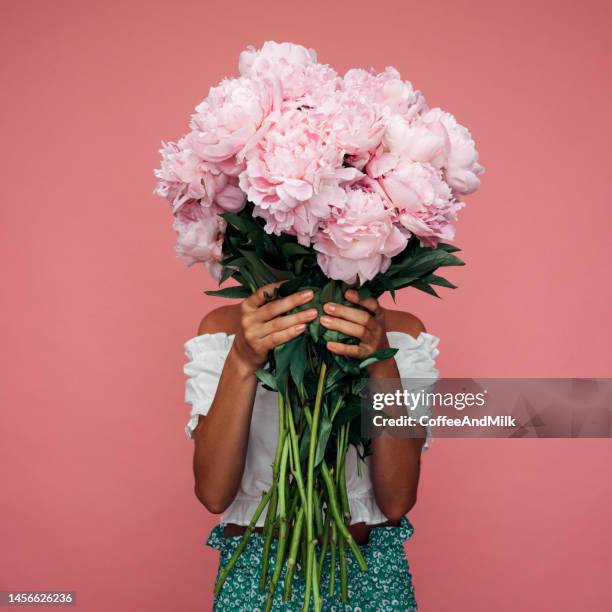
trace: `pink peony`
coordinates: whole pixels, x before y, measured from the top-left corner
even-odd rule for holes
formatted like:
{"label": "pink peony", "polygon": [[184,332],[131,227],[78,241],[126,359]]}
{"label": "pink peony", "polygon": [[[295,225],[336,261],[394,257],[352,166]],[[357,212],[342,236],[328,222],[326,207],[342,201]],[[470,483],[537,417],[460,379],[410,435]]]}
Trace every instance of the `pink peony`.
{"label": "pink peony", "polygon": [[357,93],[366,101],[379,107],[386,115],[399,114],[410,120],[426,108],[425,100],[420,91],[414,90],[410,81],[402,81],[399,73],[394,67],[387,67],[384,72],[378,73],[372,70],[356,69],[349,70],[345,75],[342,82],[343,89]]}
{"label": "pink peony", "polygon": [[314,247],[319,253],[317,258],[319,265],[328,277],[354,284],[358,279],[362,283],[373,278],[380,272],[384,272],[390,264],[390,258],[402,251],[407,243],[407,238],[393,223],[393,212],[386,207],[382,198],[377,193],[356,189],[349,189],[344,207],[328,218],[324,228],[315,236]]}
{"label": "pink peony", "polygon": [[176,143],[164,143],[160,152],[162,156],[161,168],[154,172],[159,180],[155,190],[156,194],[166,198],[172,205],[174,213],[189,199],[200,199],[204,205],[209,206],[216,204],[225,210],[237,212],[244,206],[245,196],[238,186],[238,178],[226,174],[221,171],[218,165],[202,161],[188,146],[189,136]]}
{"label": "pink peony", "polygon": [[316,109],[310,112],[317,115],[327,131],[330,139],[345,157],[346,161],[354,167],[361,170],[381,143],[385,129],[386,121],[380,108],[373,104],[358,92],[351,90],[337,92],[326,100]]}
{"label": "pink peony", "polygon": [[388,124],[383,143],[391,153],[418,162],[427,162],[444,170],[446,180],[456,193],[468,194],[476,190],[480,184],[478,176],[486,170],[478,162],[478,153],[471,135],[467,129],[456,121],[453,115],[436,108],[428,111],[411,123],[396,115]]}
{"label": "pink peony", "polygon": [[193,151],[205,161],[214,162],[221,162],[229,159],[240,151],[256,133],[274,106],[273,91],[263,83],[246,78],[225,79],[216,87],[212,87],[207,98],[196,107],[196,113],[192,116],[190,125],[193,131],[190,137],[189,144]]}
{"label": "pink peony", "polygon": [[221,268],[217,262],[222,259],[222,244],[226,223],[217,213],[215,207],[203,207],[198,201],[192,200],[183,205],[174,218],[173,227],[177,233],[177,242],[176,249],[178,256],[186,260],[188,267],[201,261],[213,275],[220,272]]}
{"label": "pink peony", "polygon": [[429,164],[399,161],[395,167],[384,174],[378,180],[398,214],[398,219],[402,226],[420,238],[421,245],[435,247],[440,240],[449,240],[454,239],[456,214],[465,205],[455,199],[449,186],[443,179],[440,171]]}
{"label": "pink peony", "polygon": [[303,104],[312,104],[330,94],[338,88],[339,80],[337,73],[330,66],[317,63],[317,57],[315,51],[293,43],[277,43],[273,41],[267,41],[259,51],[250,47],[240,55],[239,68],[241,75],[271,83],[278,83],[284,100],[289,101],[298,101]]}
{"label": "pink peony", "polygon": [[202,197],[202,181],[205,171],[201,164],[201,160],[190,150],[181,147],[181,141],[177,143],[162,143],[162,147],[159,151],[162,157],[161,167],[155,170],[155,175],[158,180],[155,190],[156,194],[167,199],[176,208],[190,198]]}
{"label": "pink peony", "polygon": [[154,192],[171,202],[178,239],[176,251],[190,263],[201,262],[217,276],[226,224],[220,216],[226,211],[240,212],[249,200],[253,205],[253,215],[264,219],[267,233],[293,235],[301,245],[315,246],[320,267],[332,278],[352,282],[369,280],[389,266],[390,259],[404,248],[410,235],[416,235],[424,246],[436,247],[440,240],[453,239],[457,213],[464,205],[459,196],[477,190],[484,167],[478,163],[478,153],[469,131],[450,114],[438,108],[429,109],[423,96],[391,66],[382,71],[352,69],[341,78],[330,66],[318,63],[315,51],[300,45],[268,41],[259,49],[250,47],[239,56],[240,77],[223,79],[194,110],[188,133],[176,143],[162,143],[160,167],[155,172],[158,181]]}
{"label": "pink peony", "polygon": [[291,71],[313,64],[317,64],[317,56],[315,51],[293,43],[278,43],[274,41],[266,41],[259,50],[250,46],[239,55],[239,69],[241,76],[254,77],[269,75],[273,73],[281,78]]}
{"label": "pink peony", "polygon": [[316,228],[318,218],[324,218],[329,212],[329,206],[324,200],[329,182],[343,174],[341,152],[329,144],[325,132],[307,110],[292,109],[285,112],[279,120],[247,155],[245,169],[240,175],[239,184],[255,207],[255,214],[267,220],[266,230],[276,234],[283,232],[298,236],[301,243],[308,244]]}

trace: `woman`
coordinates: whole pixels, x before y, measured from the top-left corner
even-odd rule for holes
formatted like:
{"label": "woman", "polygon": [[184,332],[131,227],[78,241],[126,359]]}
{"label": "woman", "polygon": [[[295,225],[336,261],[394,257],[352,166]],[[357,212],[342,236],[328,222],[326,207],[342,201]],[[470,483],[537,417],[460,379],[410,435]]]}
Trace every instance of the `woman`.
{"label": "woman", "polygon": [[[305,332],[307,325],[319,316],[315,308],[289,315],[284,314],[311,301],[312,291],[301,292],[267,303],[264,291],[269,293],[275,284],[264,287],[240,304],[218,308],[202,319],[197,335],[184,345],[190,361],[184,368],[188,376],[186,400],[193,407],[186,431],[195,440],[194,465],[196,496],[210,512],[224,515],[207,542],[221,551],[220,565],[227,563],[264,492],[270,485],[278,430],[275,393],[260,386],[254,373],[267,362],[269,350]],[[414,590],[403,546],[414,530],[404,515],[415,505],[423,438],[381,436],[372,439],[372,453],[363,464],[352,446],[347,457],[346,475],[352,524],[350,530],[365,555],[370,570],[362,573],[349,553],[348,596],[351,610],[416,610]],[[383,309],[374,298],[360,300],[357,292],[348,290],[345,299],[361,309],[327,302],[319,322],[325,327],[358,338],[358,345],[329,342],[326,348],[334,353],[363,359],[378,350],[391,346],[399,349],[395,357],[370,365],[367,373],[374,379],[436,378],[437,338],[427,333],[421,322],[412,314]],[[259,590],[259,570],[263,541],[259,532],[254,533],[215,601],[215,610],[256,610],[264,607],[267,594]],[[331,595],[329,585],[339,585],[336,567],[324,560],[321,587],[324,609],[345,609],[338,587]],[[277,588],[273,610],[301,610],[302,583],[298,574],[291,601],[283,603],[282,588]],[[256,528],[262,528],[265,517],[261,515]]]}

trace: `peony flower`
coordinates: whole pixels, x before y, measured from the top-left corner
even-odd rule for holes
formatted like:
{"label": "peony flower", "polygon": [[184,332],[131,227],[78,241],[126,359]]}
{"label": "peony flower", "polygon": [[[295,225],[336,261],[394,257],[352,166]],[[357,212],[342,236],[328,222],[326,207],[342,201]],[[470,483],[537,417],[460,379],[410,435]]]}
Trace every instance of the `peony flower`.
{"label": "peony flower", "polygon": [[266,230],[271,233],[287,233],[298,236],[301,243],[308,244],[316,228],[318,219],[327,216],[329,207],[324,201],[330,181],[343,176],[346,169],[342,169],[342,153],[328,142],[325,131],[317,123],[316,117],[311,117],[307,110],[292,109],[285,112],[279,120],[247,155],[245,169],[240,175],[238,183],[255,207],[255,215],[267,219]]}
{"label": "peony flower", "polygon": [[268,234],[294,236],[301,245],[316,247],[319,266],[332,278],[361,283],[386,270],[392,257],[404,248],[410,235],[416,235],[424,246],[436,247],[440,240],[453,239],[457,212],[464,206],[458,195],[474,192],[485,169],[478,162],[478,153],[469,131],[450,114],[438,108],[429,109],[423,96],[391,66],[382,71],[352,69],[341,78],[330,66],[318,63],[315,51],[300,45],[267,41],[259,50],[251,47],[241,53],[239,63],[240,77],[223,79],[196,108],[190,120],[190,131],[177,142],[162,143],[160,168],[154,171],[158,181],[154,192],[171,202],[178,239],[176,251],[190,263],[201,262],[217,275],[226,222],[219,216],[226,211],[238,213],[249,200],[253,205],[253,216],[263,218]]}
{"label": "peony flower", "polygon": [[290,101],[298,101],[302,104],[314,104],[319,100],[332,93],[338,88],[339,80],[337,73],[330,66],[317,63],[317,57],[315,51],[296,44],[267,41],[259,51],[251,47],[241,53],[239,61],[240,75],[265,82],[277,84],[281,91],[283,100]]}
{"label": "peony flower", "polygon": [[402,116],[408,121],[412,120],[419,113],[426,109],[426,102],[421,92],[413,89],[412,84],[408,81],[402,81],[399,73],[394,67],[387,67],[385,71],[377,74],[372,70],[352,69],[347,72],[342,81],[342,86],[344,90],[357,93],[368,103],[377,105],[386,115],[397,114]]}
{"label": "peony flower", "polygon": [[209,206],[216,204],[225,210],[236,212],[242,209],[245,203],[245,196],[238,186],[238,177],[223,173],[218,165],[202,161],[189,147],[189,135],[175,143],[164,143],[160,152],[162,156],[161,168],[155,171],[158,181],[155,193],[169,200],[175,213],[187,201],[191,199],[200,199],[204,205]]}
{"label": "peony flower", "polygon": [[190,198],[202,197],[202,182],[205,172],[201,165],[201,161],[190,149],[186,149],[181,146],[181,141],[177,143],[162,143],[162,147],[159,151],[162,157],[161,167],[155,170],[155,176],[159,179],[154,192],[158,195],[167,199],[172,204],[173,208],[179,207],[182,203]]}
{"label": "peony flower", "polygon": [[331,278],[354,284],[358,279],[362,283],[373,278],[380,272],[384,272],[390,264],[391,258],[399,253],[406,247],[407,237],[393,224],[393,212],[386,207],[384,201],[377,193],[351,188],[347,193],[345,205],[328,218],[324,228],[315,236],[314,247],[318,252],[317,260],[324,273]]}
{"label": "peony flower", "polygon": [[189,138],[190,148],[203,160],[210,162],[222,162],[235,156],[253,137],[273,108],[273,91],[263,83],[246,78],[225,79],[216,87],[212,87],[207,98],[196,107],[196,112],[191,119],[190,126],[193,131]]}
{"label": "peony flower", "polygon": [[411,123],[399,116],[393,117],[389,122],[383,141],[387,149],[393,154],[418,162],[426,162],[444,170],[446,180],[456,193],[465,195],[474,191],[481,185],[478,176],[486,170],[478,162],[478,153],[469,131],[457,122],[453,115],[435,107],[427,112]]}
{"label": "peony flower", "polygon": [[325,126],[330,138],[345,157],[345,161],[355,168],[361,170],[369,160],[371,155],[381,143],[386,124],[386,120],[380,108],[356,91],[350,90],[336,92],[310,113],[319,117],[321,124]]}
{"label": "peony flower", "polygon": [[429,164],[414,162],[405,162],[400,160],[395,167],[384,174],[378,180],[398,214],[398,220],[404,228],[419,237],[422,245],[435,247],[440,240],[449,240],[454,239],[456,214],[465,205],[455,199],[449,186],[443,179],[440,171]]}
{"label": "peony flower", "polygon": [[317,63],[317,56],[315,50],[306,48],[300,45],[291,43],[278,43],[274,41],[266,41],[259,50],[250,45],[239,57],[239,70],[241,75],[254,78],[273,73],[280,77],[285,76],[288,72],[308,65]]}
{"label": "peony flower", "polygon": [[223,258],[222,249],[223,237],[226,225],[225,221],[217,214],[218,210],[214,206],[206,207],[193,199],[182,206],[174,218],[173,227],[177,233],[177,240],[176,251],[178,256],[186,260],[188,267],[199,262],[204,264],[213,275],[220,272],[221,268],[218,262]]}

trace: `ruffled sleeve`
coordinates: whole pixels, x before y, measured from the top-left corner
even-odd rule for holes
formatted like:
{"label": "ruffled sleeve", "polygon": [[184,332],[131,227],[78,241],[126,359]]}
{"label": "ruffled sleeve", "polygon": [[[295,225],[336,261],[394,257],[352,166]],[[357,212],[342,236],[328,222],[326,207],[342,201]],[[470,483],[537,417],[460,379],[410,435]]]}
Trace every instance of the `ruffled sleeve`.
{"label": "ruffled sleeve", "polygon": [[[395,357],[403,388],[416,393],[422,390],[426,399],[435,389],[436,383],[439,377],[439,372],[436,366],[436,359],[439,354],[439,338],[426,332],[421,332],[417,338],[402,332],[387,332],[390,346],[398,349]],[[431,401],[423,401],[410,413],[417,418],[424,416],[431,416]],[[428,449],[431,438],[431,429],[426,426],[426,439],[422,450]]]}
{"label": "ruffled sleeve", "polygon": [[187,379],[185,393],[185,401],[192,406],[189,420],[185,428],[186,435],[191,438],[198,421],[200,415],[206,415],[214,399],[226,358],[231,348],[234,336],[222,332],[218,333],[199,335],[187,341],[184,346],[185,352],[188,360],[183,369]]}

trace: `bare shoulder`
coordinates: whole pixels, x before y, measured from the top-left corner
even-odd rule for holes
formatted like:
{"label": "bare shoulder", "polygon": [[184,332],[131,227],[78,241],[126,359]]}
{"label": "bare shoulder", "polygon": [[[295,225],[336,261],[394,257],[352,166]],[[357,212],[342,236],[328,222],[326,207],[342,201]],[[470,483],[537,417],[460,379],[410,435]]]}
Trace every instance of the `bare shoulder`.
{"label": "bare shoulder", "polygon": [[231,334],[236,333],[239,322],[239,305],[233,304],[219,307],[209,312],[201,321],[198,328],[198,335],[209,333],[221,333]]}
{"label": "bare shoulder", "polygon": [[396,331],[406,333],[416,338],[418,337],[421,332],[425,332],[426,329],[422,321],[416,316],[407,312],[396,310],[385,309],[386,331]]}

